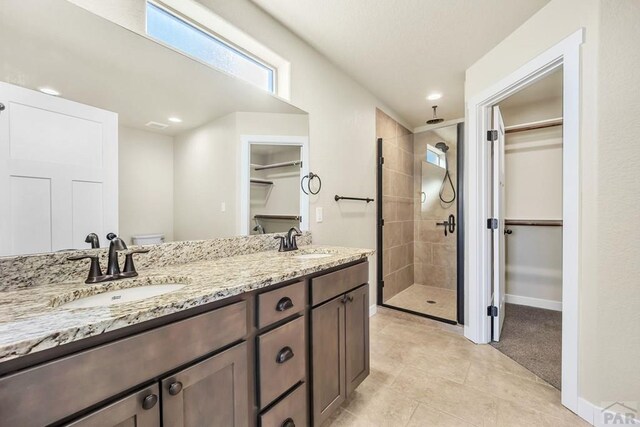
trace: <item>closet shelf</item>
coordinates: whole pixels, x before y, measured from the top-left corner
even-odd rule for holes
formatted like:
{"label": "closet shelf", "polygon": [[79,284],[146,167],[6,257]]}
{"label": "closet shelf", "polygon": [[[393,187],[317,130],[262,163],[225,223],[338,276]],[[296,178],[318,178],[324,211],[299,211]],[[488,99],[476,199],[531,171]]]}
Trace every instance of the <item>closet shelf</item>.
{"label": "closet shelf", "polygon": [[510,126],[505,127],[505,134],[534,130],[547,128],[551,127],[560,126],[563,124],[563,117],[556,118],[550,119],[527,123]]}
{"label": "closet shelf", "polygon": [[254,219],[263,219],[284,220],[294,220],[301,221],[302,217],[301,216],[291,215],[276,215],[260,214],[256,214],[255,216],[254,214]]}
{"label": "closet shelf", "polygon": [[250,183],[254,184],[269,185],[273,185],[274,183],[273,181],[255,178],[251,178],[250,181]]}
{"label": "closet shelf", "polygon": [[286,167],[291,166],[302,165],[302,161],[300,160],[293,160],[295,161],[284,162],[265,165],[254,165],[254,170],[258,171],[260,170],[264,170],[278,168]]}

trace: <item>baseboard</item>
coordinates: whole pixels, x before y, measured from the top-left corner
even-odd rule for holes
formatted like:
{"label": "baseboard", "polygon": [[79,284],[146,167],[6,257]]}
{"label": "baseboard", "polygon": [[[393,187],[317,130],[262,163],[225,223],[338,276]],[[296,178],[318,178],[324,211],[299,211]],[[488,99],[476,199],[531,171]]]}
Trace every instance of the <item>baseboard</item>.
{"label": "baseboard", "polygon": [[592,425],[598,427],[605,427],[614,425],[625,426],[635,426],[640,425],[639,413],[630,405],[625,405],[625,402],[614,402],[603,408],[590,402],[582,398],[578,398],[578,415],[587,422]]}
{"label": "baseboard", "polygon": [[562,311],[562,302],[558,301],[529,297],[516,295],[506,294],[506,302],[514,304],[528,306],[545,309],[557,311]]}
{"label": "baseboard", "polygon": [[377,305],[375,304],[371,305],[370,306],[369,311],[369,315],[370,317],[376,314],[377,312]]}

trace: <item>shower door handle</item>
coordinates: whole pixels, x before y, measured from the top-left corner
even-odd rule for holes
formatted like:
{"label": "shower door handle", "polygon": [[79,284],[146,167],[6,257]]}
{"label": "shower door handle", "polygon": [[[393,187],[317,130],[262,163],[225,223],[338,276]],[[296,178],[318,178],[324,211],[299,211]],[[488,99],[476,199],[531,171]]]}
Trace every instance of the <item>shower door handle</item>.
{"label": "shower door handle", "polygon": [[456,225],[455,216],[452,214],[450,214],[447,223],[448,221],[448,225],[449,233],[454,233],[455,231]]}

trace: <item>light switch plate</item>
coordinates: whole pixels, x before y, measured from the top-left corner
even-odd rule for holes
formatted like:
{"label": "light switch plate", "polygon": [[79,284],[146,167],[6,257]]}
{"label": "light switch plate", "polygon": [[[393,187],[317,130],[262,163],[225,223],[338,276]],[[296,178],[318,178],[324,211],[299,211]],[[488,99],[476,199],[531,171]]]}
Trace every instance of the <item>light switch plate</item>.
{"label": "light switch plate", "polygon": [[221,202],[221,212],[226,212],[226,204],[225,202]]}
{"label": "light switch plate", "polygon": [[323,222],[323,208],[321,207],[316,207],[316,222],[319,223]]}

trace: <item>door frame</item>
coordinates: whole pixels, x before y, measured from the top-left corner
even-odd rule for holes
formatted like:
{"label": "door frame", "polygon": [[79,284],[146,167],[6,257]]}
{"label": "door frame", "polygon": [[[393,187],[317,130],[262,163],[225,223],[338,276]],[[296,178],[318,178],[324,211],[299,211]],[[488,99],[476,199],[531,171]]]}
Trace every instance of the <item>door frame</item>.
{"label": "door frame", "polygon": [[[250,176],[251,168],[250,161],[252,145],[280,145],[299,146],[301,159],[302,163],[300,173],[301,178],[309,173],[309,136],[273,135],[240,135],[241,144],[240,163],[239,167],[240,175],[240,195],[239,208],[240,215],[239,234],[244,235],[250,235]],[[309,231],[309,195],[300,190],[300,207],[299,211],[301,216],[300,227],[300,231]]]}
{"label": "door frame", "polygon": [[529,85],[543,78],[559,68],[563,68],[563,252],[562,281],[563,285],[562,306],[562,383],[561,398],[562,404],[574,412],[578,412],[578,375],[579,369],[578,346],[578,291],[579,287],[580,173],[579,153],[580,135],[580,47],[584,40],[584,29],[580,29],[559,43],[537,56],[503,79],[471,98],[467,105],[468,129],[465,148],[468,168],[465,183],[466,190],[467,224],[465,250],[465,287],[467,298],[467,321],[464,328],[465,337],[476,343],[488,343],[491,338],[491,319],[487,314],[487,299],[491,289],[491,231],[487,229],[487,220],[490,216],[489,145],[486,141],[490,123],[491,107]]}

